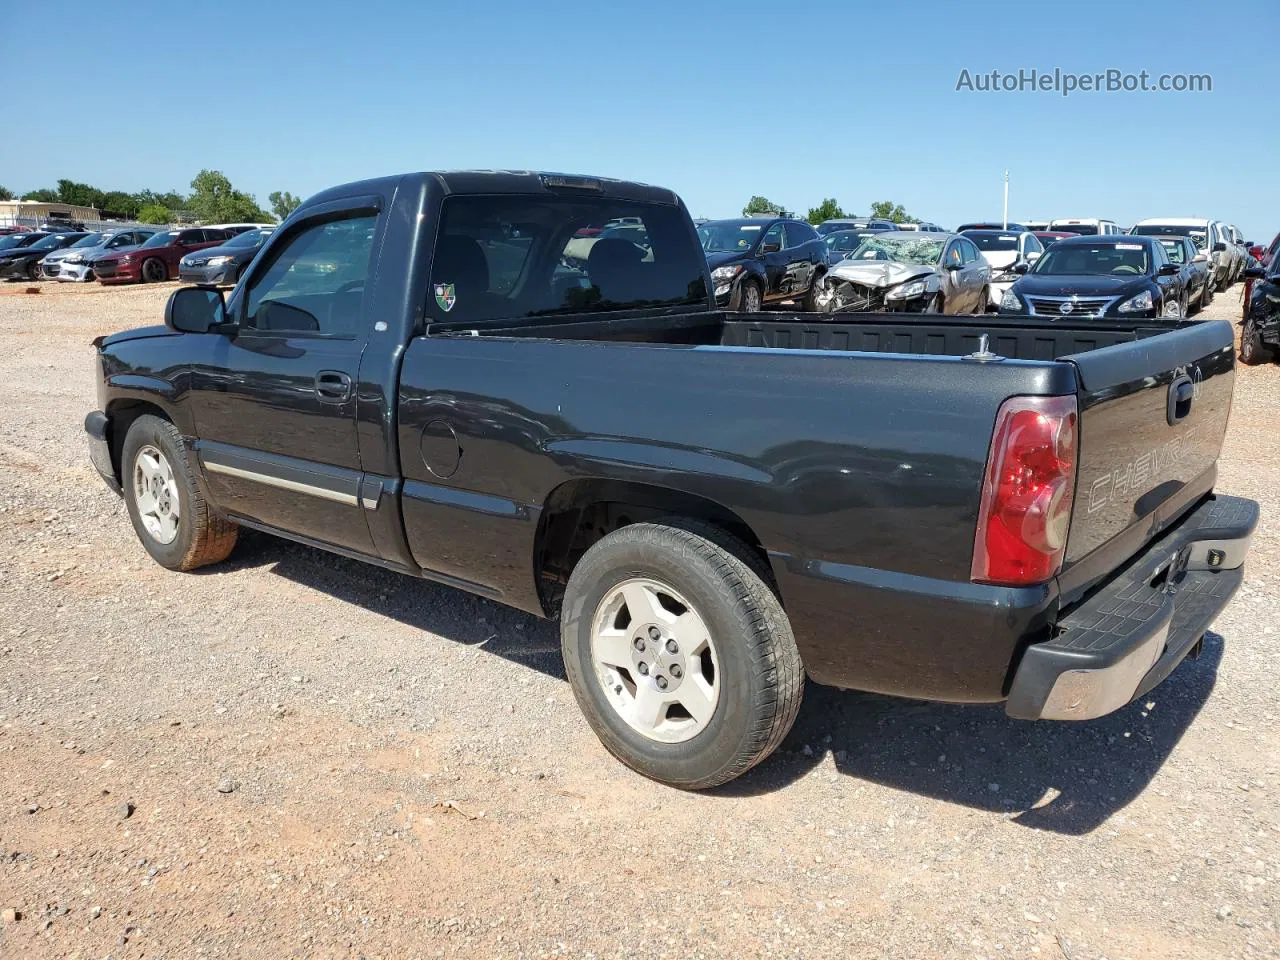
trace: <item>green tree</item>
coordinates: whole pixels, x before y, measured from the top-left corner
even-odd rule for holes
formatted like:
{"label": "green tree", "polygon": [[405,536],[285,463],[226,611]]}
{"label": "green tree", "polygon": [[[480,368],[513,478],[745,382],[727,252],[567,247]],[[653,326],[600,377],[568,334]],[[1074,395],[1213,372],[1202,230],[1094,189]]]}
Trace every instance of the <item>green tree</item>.
{"label": "green tree", "polygon": [[200,220],[207,223],[226,222],[262,222],[270,220],[270,215],[261,209],[251,195],[235,190],[227,177],[222,172],[203,169],[191,182],[192,194],[188,201],[188,206]]}
{"label": "green tree", "polygon": [[0,201],[14,200],[14,196],[12,192],[3,186],[0,186]]}
{"label": "green tree", "polygon": [[87,184],[72,181],[68,179],[59,179],[57,183],[58,191],[58,202],[101,209],[103,203],[104,192]]}
{"label": "green tree", "polygon": [[301,204],[301,199],[286,191],[276,191],[269,194],[268,199],[277,218],[283,221]]}
{"label": "green tree", "polygon": [[774,212],[779,210],[779,206],[762,196],[757,195],[751,197],[747,204],[743,209],[743,216],[751,216],[757,214],[765,214]]}
{"label": "green tree", "polygon": [[149,190],[144,190],[134,195],[134,199],[140,208],[149,204],[157,204],[173,210],[185,207],[188,199],[175,191],[160,193]]}
{"label": "green tree", "polygon": [[870,215],[875,218],[884,219],[897,223],[913,222],[913,218],[909,216],[903,207],[890,201],[879,201],[871,204]]}
{"label": "green tree", "polygon": [[171,223],[172,213],[170,209],[157,203],[149,203],[142,206],[138,212],[137,219],[140,223],[161,225]]}
{"label": "green tree", "polygon": [[133,195],[119,191],[110,191],[103,194],[99,208],[104,214],[108,212],[126,219],[132,220],[136,218],[142,205]]}
{"label": "green tree", "polygon": [[57,191],[46,188],[27,191],[22,198],[27,201],[52,203],[59,202]]}
{"label": "green tree", "polygon": [[825,198],[819,206],[809,209],[807,219],[810,224],[817,225],[827,220],[843,218],[847,216],[834,198]]}

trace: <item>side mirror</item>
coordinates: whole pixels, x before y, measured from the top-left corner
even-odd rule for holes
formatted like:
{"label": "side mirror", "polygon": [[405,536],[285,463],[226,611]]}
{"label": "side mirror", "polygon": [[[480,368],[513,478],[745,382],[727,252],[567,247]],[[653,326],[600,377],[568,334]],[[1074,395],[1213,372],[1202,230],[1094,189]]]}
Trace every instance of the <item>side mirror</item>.
{"label": "side mirror", "polygon": [[1256,280],[1263,279],[1265,276],[1265,270],[1259,266],[1250,266],[1245,269],[1243,274],[1245,278]]}
{"label": "side mirror", "polygon": [[1227,247],[1225,242],[1220,241],[1215,243],[1212,248],[1213,252],[1226,252]]}
{"label": "side mirror", "polygon": [[1037,251],[1027,252],[1026,258],[1027,264],[1033,264],[1042,256],[1042,252]]}
{"label": "side mirror", "polygon": [[1170,276],[1178,274],[1180,269],[1177,264],[1167,263],[1160,266],[1157,272],[1157,276]]}
{"label": "side mirror", "polygon": [[948,261],[945,266],[945,269],[949,271],[954,271],[962,269],[963,264],[950,261]]}
{"label": "side mirror", "polygon": [[[1013,265],[1013,272],[1022,275],[1028,273],[1030,268],[1030,264],[1026,262],[1020,262]],[[1038,258],[1039,254],[1033,255]]]}
{"label": "side mirror", "polygon": [[760,249],[760,254],[769,254],[779,252],[781,249],[781,244],[777,243],[762,243]]}
{"label": "side mirror", "polygon": [[166,326],[178,332],[191,333],[221,333],[230,325],[225,322],[226,308],[222,292],[214,288],[204,287],[181,287],[171,295],[165,309],[164,321]]}
{"label": "side mirror", "polygon": [[1193,258],[1193,262],[1202,263],[1206,263],[1210,260],[1207,254],[1203,252],[1198,252]]}

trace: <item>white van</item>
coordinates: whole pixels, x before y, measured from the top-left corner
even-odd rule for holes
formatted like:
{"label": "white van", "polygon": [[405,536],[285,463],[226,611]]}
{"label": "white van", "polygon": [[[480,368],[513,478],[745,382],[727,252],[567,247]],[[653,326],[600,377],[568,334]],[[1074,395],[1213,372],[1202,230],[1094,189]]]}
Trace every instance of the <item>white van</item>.
{"label": "white van", "polygon": [[1102,235],[1123,234],[1121,228],[1114,222],[1109,220],[1092,218],[1073,218],[1071,219],[1057,219],[1050,222],[1048,230],[1054,232],[1067,232],[1082,235]]}

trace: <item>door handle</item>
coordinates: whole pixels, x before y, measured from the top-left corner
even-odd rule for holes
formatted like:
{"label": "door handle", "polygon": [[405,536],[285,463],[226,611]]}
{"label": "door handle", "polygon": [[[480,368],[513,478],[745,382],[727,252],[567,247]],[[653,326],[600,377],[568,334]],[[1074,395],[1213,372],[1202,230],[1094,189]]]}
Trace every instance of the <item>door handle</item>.
{"label": "door handle", "polygon": [[352,389],[352,378],[348,375],[339,371],[320,371],[315,378],[315,390],[317,395],[322,402],[344,402],[350,398]]}

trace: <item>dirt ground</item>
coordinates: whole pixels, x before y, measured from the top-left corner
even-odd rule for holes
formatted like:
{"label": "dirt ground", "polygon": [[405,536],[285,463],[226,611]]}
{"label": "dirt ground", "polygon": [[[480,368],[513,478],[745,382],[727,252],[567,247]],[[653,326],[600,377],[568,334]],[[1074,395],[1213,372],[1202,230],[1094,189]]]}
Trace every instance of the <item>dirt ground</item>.
{"label": "dirt ground", "polygon": [[[608,756],[583,722],[563,678],[554,626],[478,598],[270,538],[245,534],[229,564],[193,575],[167,573],[137,543],[122,505],[88,466],[81,419],[94,406],[90,337],[159,319],[170,286],[112,289],[44,285],[39,296],[0,286],[0,909],[0,958],[550,957],[1165,958],[1280,957],[1280,739],[1277,721],[1280,367],[1240,368],[1219,490],[1262,500],[1264,513],[1242,590],[1211,632],[1205,651],[1144,700],[1098,722],[1053,725],[1008,721],[1000,708],[919,704],[810,686],[797,727],[777,755],[742,780],[711,794],[687,795],[638,778]],[[1219,294],[1208,316],[1238,317],[1240,287]]]}

